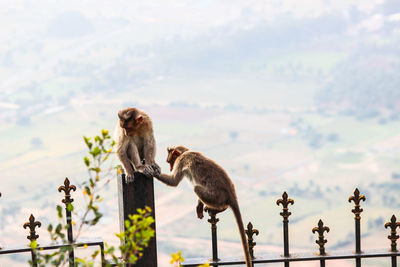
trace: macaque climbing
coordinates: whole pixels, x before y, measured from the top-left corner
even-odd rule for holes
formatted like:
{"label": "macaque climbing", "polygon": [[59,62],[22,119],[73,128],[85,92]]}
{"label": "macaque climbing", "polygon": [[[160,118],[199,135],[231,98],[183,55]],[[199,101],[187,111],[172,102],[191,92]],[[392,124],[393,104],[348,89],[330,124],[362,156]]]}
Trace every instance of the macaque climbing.
{"label": "macaque climbing", "polygon": [[204,203],[207,209],[221,212],[230,207],[232,210],[238,226],[242,244],[245,256],[246,266],[251,267],[251,260],[243,223],[234,186],[224,169],[212,160],[206,157],[202,154],[198,152],[192,151],[182,146],[172,147],[167,149],[168,153],[167,161],[170,165],[171,175],[161,173],[160,170],[154,167],[151,174],[160,181],[170,186],[177,186],[185,176],[194,185],[194,191],[199,198],[198,204],[196,208],[197,217],[201,219],[203,218]]}
{"label": "macaque climbing", "polygon": [[134,174],[135,170],[147,174],[152,170],[151,166],[156,169],[160,169],[155,162],[156,145],[153,132],[152,121],[150,117],[145,113],[137,108],[132,107],[121,110],[118,114],[119,124],[116,128],[116,138],[117,146],[116,153],[122,164],[126,175],[127,182],[132,182],[134,178]]}

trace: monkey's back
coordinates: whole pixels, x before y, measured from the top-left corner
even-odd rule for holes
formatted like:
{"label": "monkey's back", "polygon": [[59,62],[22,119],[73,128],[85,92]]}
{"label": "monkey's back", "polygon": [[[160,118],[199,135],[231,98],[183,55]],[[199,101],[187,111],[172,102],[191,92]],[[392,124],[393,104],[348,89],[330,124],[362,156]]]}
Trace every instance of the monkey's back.
{"label": "monkey's back", "polygon": [[185,152],[181,155],[181,161],[193,172],[192,176],[194,180],[193,183],[203,185],[210,185],[216,189],[225,190],[229,188],[231,192],[234,191],[234,186],[226,171],[212,159],[208,158],[199,152],[189,150]]}

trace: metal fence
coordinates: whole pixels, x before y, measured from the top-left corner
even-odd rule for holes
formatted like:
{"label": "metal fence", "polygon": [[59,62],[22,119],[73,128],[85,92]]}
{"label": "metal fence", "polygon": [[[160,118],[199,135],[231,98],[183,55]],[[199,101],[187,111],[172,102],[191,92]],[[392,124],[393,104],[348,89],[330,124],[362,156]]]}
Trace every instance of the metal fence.
{"label": "metal fence", "polygon": [[[103,266],[105,265],[104,254],[104,243],[101,238],[91,239],[78,239],[78,241],[74,243],[72,221],[72,216],[71,212],[68,208],[68,205],[73,202],[73,198],[71,198],[71,191],[75,191],[76,187],[70,184],[70,181],[66,178],[63,185],[58,188],[59,193],[60,192],[64,191],[64,199],[61,200],[65,205],[67,229],[68,244],[55,244],[51,243],[47,244],[39,244],[36,250],[54,250],[58,249],[62,247],[69,247],[73,244],[69,253],[69,266],[75,266],[74,246],[78,247],[89,246],[99,246],[101,253],[101,261]],[[37,267],[37,256],[35,252],[29,245],[30,243],[26,245],[17,246],[13,247],[4,247],[0,248],[0,256],[6,254],[11,254],[31,252],[32,265]],[[38,240],[39,236],[36,232],[36,227],[41,227],[41,222],[37,221],[36,220],[32,213],[29,218],[29,221],[23,224],[24,229],[29,228],[29,235],[26,237],[31,241]]]}
{"label": "metal fence", "polygon": [[[354,208],[351,210],[354,214],[355,230],[355,251],[325,251],[325,244],[327,240],[323,234],[330,231],[329,227],[325,226],[322,220],[319,220],[316,227],[310,229],[313,233],[318,234],[316,242],[318,244],[319,252],[301,253],[289,253],[289,216],[292,214],[289,211],[289,204],[294,205],[294,200],[289,198],[286,192],[283,193],[282,198],[276,201],[276,205],[282,205],[283,210],[280,214],[283,218],[283,254],[279,253],[273,253],[265,254],[254,253],[255,244],[253,236],[259,234],[258,230],[253,228],[252,222],[248,223],[246,232],[253,265],[264,263],[284,263],[284,267],[290,267],[290,262],[303,261],[319,261],[321,267],[324,267],[327,260],[350,259],[354,259],[356,267],[362,267],[362,258],[373,258],[384,257],[391,258],[391,267],[397,267],[397,257],[400,253],[397,249],[397,239],[400,237],[397,234],[397,229],[400,225],[394,214],[388,222],[381,226],[390,229],[390,234],[388,238],[390,241],[390,249],[366,250],[361,250],[361,231],[360,226],[361,214],[363,210],[360,206],[360,202],[366,200],[365,196],[360,194],[359,190],[355,188],[354,195],[349,197],[348,202],[354,202]],[[186,259],[180,266],[197,266],[208,262],[211,266],[234,265],[245,264],[243,257],[238,257],[218,258],[217,225],[218,219],[214,211],[210,210],[208,211],[210,218],[208,221],[211,225],[212,247],[212,259],[200,258]]]}
{"label": "metal fence", "polygon": [[[288,206],[294,204],[294,200],[289,198],[286,192],[282,193],[282,198],[276,201],[276,205],[283,205],[280,214],[283,218],[283,253],[267,253],[255,251],[254,235],[258,235],[259,231],[249,222],[246,230],[247,238],[253,265],[264,263],[283,263],[285,267],[290,267],[290,262],[303,261],[319,261],[320,266],[325,266],[325,262],[329,260],[348,259],[354,259],[356,267],[361,267],[363,258],[375,258],[382,257],[391,258],[391,267],[397,267],[397,257],[400,253],[397,249],[397,240],[399,236],[396,231],[400,224],[393,215],[389,221],[381,226],[389,229],[390,249],[366,250],[361,250],[361,230],[360,225],[362,209],[360,205],[360,201],[365,201],[366,197],[356,189],[353,196],[349,197],[348,202],[354,202],[354,207],[351,211],[354,215],[355,251],[326,251],[325,246],[327,242],[324,233],[330,230],[321,220],[310,230],[317,235],[318,252],[300,253],[290,253],[289,238],[289,217],[291,213]],[[123,176],[118,180],[119,186],[120,221],[124,221],[126,214],[134,213],[134,209],[147,205],[151,205],[154,213],[154,201],[153,180],[138,175],[135,179],[136,183],[126,184]],[[72,201],[71,192],[77,190],[66,177],[63,185],[58,188],[59,193],[64,191],[64,198],[61,202],[65,204],[68,244],[39,244],[37,250],[53,250],[74,245],[69,253],[69,266],[75,266],[74,247],[87,246],[99,246],[101,253],[101,264],[105,266],[104,251],[104,243],[102,239],[80,239],[74,243],[71,211],[67,208]],[[212,249],[212,258],[200,258],[186,259],[180,266],[195,266],[209,262],[212,266],[235,265],[245,264],[243,257],[234,257],[218,258],[217,224],[219,220],[216,216],[216,211],[208,210],[209,217],[208,221],[211,225]],[[156,241],[155,237],[144,252],[144,257],[134,265],[140,267],[157,267]],[[33,266],[37,266],[37,256],[27,243],[21,246],[0,248],[0,257],[5,254],[26,253],[30,252]],[[37,241],[39,237],[36,232],[36,227],[42,227],[32,214],[22,228],[29,229],[28,239]],[[121,230],[125,230],[122,223]]]}

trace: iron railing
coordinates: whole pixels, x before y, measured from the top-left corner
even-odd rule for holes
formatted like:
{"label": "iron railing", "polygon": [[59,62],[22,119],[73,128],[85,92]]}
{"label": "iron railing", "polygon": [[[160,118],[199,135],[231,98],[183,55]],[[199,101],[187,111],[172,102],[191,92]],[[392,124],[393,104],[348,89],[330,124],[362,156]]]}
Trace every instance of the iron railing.
{"label": "iron railing", "polygon": [[[64,191],[64,198],[61,202],[65,204],[67,228],[67,235],[69,243],[65,244],[58,243],[38,244],[36,251],[45,250],[54,250],[58,249],[62,247],[69,247],[69,267],[75,266],[74,247],[93,246],[99,246],[101,254],[101,263],[103,267],[105,265],[104,252],[104,243],[101,238],[89,239],[78,239],[75,243],[73,238],[72,215],[70,209],[67,207],[74,201],[71,197],[71,191],[75,191],[76,187],[70,184],[68,177],[64,181],[64,185],[59,187],[58,190],[60,192]],[[30,252],[31,256],[32,266],[38,266],[38,261],[37,256],[34,250],[28,244],[26,245],[10,247],[12,246],[0,248],[0,255],[11,254],[23,253]],[[41,226],[41,222],[37,221],[36,220],[32,213],[29,218],[29,221],[23,224],[24,229],[29,228],[29,235],[26,237],[31,241],[36,241],[40,237],[36,232],[36,228]]]}
{"label": "iron railing", "polygon": [[[361,230],[360,226],[361,214],[363,210],[360,206],[360,202],[366,200],[365,196],[360,194],[359,190],[355,188],[354,195],[349,197],[348,202],[354,202],[354,207],[351,211],[354,213],[355,227],[355,251],[330,251],[326,252],[325,247],[326,241],[324,233],[330,231],[329,227],[325,226],[322,220],[319,220],[316,227],[311,229],[312,233],[318,233],[317,243],[319,248],[319,252],[299,253],[289,253],[289,217],[291,213],[288,208],[289,204],[294,205],[294,200],[289,198],[286,192],[282,193],[282,198],[276,201],[276,205],[282,205],[283,209],[280,214],[283,218],[283,254],[279,253],[272,253],[254,254],[254,248],[256,244],[252,237],[259,234],[258,230],[253,228],[252,222],[248,223],[246,232],[253,265],[264,263],[276,263],[283,262],[285,267],[290,267],[290,262],[303,261],[319,261],[321,267],[324,267],[327,260],[350,259],[355,259],[355,266],[361,267],[363,258],[375,258],[384,257],[391,258],[391,267],[397,267],[397,257],[400,253],[397,249],[397,239],[400,237],[397,234],[397,229],[400,225],[394,214],[388,222],[381,226],[390,229],[390,234],[388,238],[390,241],[390,249],[366,250],[361,250]],[[236,257],[218,258],[217,235],[217,225],[218,219],[215,212],[208,211],[210,218],[208,221],[211,225],[212,247],[212,258],[198,258],[186,259],[180,266],[197,266],[201,264],[208,263],[213,266],[234,265],[245,264],[244,257]]]}

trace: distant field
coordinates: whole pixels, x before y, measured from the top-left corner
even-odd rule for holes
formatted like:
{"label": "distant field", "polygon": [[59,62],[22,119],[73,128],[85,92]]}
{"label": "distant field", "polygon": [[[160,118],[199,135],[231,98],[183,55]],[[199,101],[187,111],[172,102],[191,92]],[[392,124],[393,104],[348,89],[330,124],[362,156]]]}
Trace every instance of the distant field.
{"label": "distant field", "polygon": [[[392,178],[392,173],[399,173],[398,163],[400,144],[400,126],[396,123],[379,124],[377,119],[359,120],[346,116],[326,116],[310,110],[304,105],[297,110],[272,109],[260,110],[255,107],[262,104],[263,99],[257,99],[254,108],[248,99],[240,106],[187,105],[168,103],[169,99],[167,94],[164,103],[150,104],[151,95],[144,95],[144,102],[137,105],[152,114],[158,145],[157,160],[164,171],[169,170],[165,160],[167,146],[183,144],[203,152],[225,167],[235,182],[244,220],[252,222],[260,231],[257,241],[261,248],[271,246],[278,249],[281,245],[281,225],[280,208],[275,203],[284,190],[296,201],[292,209],[290,234],[293,249],[317,249],[311,231],[321,217],[331,228],[327,248],[332,249],[343,245],[351,247],[353,226],[352,205],[346,201],[357,186],[362,192],[368,193],[362,216],[362,228],[366,238],[385,244],[386,233],[382,234],[382,227],[379,223],[387,221],[396,210],[397,200],[385,199],[385,186],[396,188],[400,182]],[[3,212],[0,218],[1,231],[0,241],[8,245],[24,242],[26,233],[17,226],[25,221],[30,212],[38,214],[38,219],[46,221],[55,219],[54,205],[61,199],[56,189],[67,175],[75,183],[82,181],[86,175],[82,159],[85,153],[82,135],[93,136],[102,128],[113,130],[115,123],[115,113],[121,106],[121,100],[111,99],[100,104],[93,103],[88,99],[82,99],[74,105],[52,115],[40,114],[33,116],[28,126],[13,126],[0,128],[0,137],[2,150],[0,168],[3,183],[1,187]],[[208,223],[195,217],[196,198],[191,188],[184,183],[177,189],[156,184],[157,213],[159,249],[163,256],[182,249],[184,256],[208,256],[210,252],[209,244],[210,232]],[[88,235],[95,236],[105,232],[110,233],[104,236],[109,243],[118,242],[112,233],[118,232],[115,180],[103,193],[106,198],[103,208],[105,212],[104,222]],[[240,253],[239,238],[232,214],[228,211],[220,216],[219,237],[229,249],[222,253],[226,255],[233,251]],[[41,229],[41,238],[47,239],[45,231]],[[129,94],[123,94],[124,99],[130,99]],[[301,117],[302,124],[294,124]],[[40,138],[40,143],[34,142],[35,138]]]}

